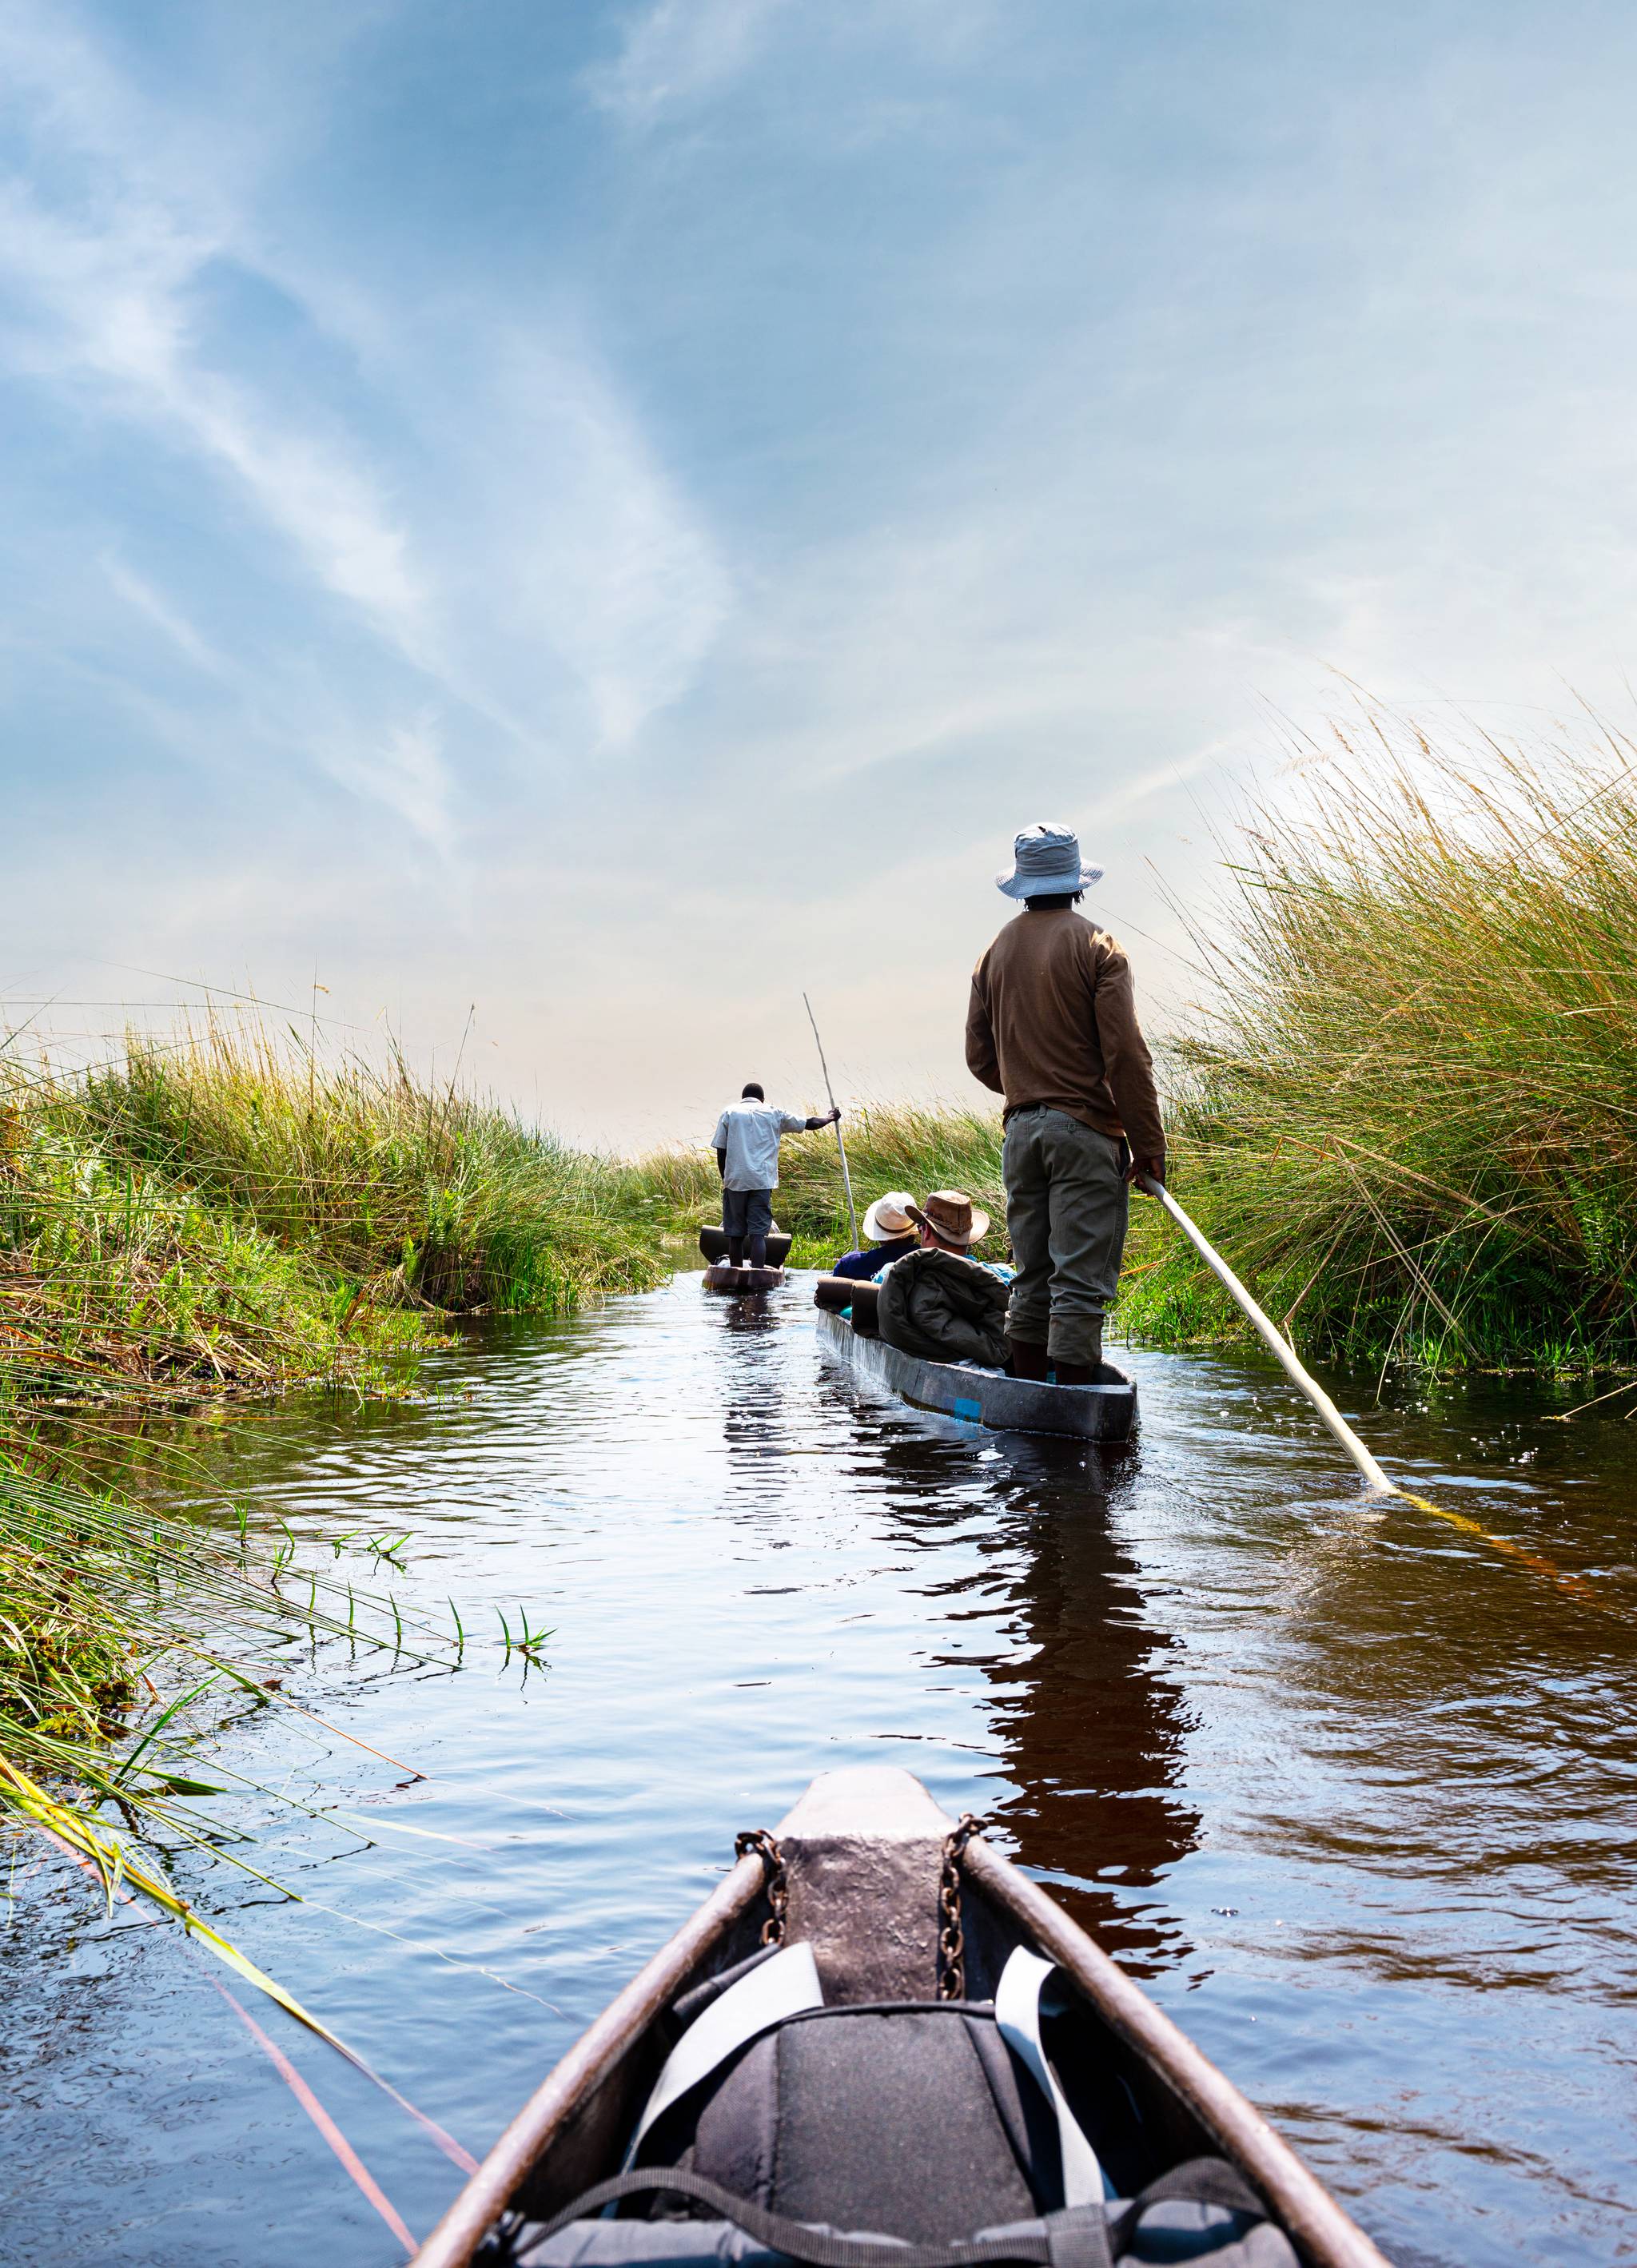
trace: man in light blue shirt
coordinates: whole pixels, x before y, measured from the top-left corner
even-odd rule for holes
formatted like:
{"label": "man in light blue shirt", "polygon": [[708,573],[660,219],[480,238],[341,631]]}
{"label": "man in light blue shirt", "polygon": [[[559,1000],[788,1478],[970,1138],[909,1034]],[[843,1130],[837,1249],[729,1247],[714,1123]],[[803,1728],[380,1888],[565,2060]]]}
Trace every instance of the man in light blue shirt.
{"label": "man in light blue shirt", "polygon": [[745,1085],[740,1103],[723,1111],[712,1138],[723,1187],[723,1227],[727,1240],[730,1265],[765,1266],[766,1239],[772,1227],[771,1191],[778,1186],[779,1141],[784,1133],[817,1130],[839,1121],[839,1108],[820,1116],[801,1117],[767,1104],[762,1086],[754,1082]]}

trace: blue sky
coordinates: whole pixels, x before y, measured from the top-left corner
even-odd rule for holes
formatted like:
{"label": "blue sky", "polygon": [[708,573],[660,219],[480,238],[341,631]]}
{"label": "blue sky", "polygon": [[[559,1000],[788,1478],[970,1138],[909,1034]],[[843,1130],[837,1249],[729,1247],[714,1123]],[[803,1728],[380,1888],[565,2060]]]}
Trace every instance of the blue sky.
{"label": "blue sky", "polygon": [[331,1014],[365,1042],[388,1017],[417,1056],[449,1064],[472,1002],[476,1074],[567,1131],[624,1145],[708,1125],[744,1077],[815,1094],[801,989],[813,990],[846,1093],[959,1093],[966,971],[1006,909],[991,882],[1017,827],[1044,816],[1079,823],[1158,1024],[1189,994],[1166,892],[1209,906],[1211,841],[1253,778],[1279,792],[1284,718],[1311,727],[1360,682],[1390,702],[1531,733],[1583,695],[1624,716],[1632,646],[1636,11],[1624,6],[1064,0],[281,0],[280,6],[0,1],[0,753],[8,833],[0,983],[16,1000],[166,998],[144,971],[306,1002],[316,970]]}

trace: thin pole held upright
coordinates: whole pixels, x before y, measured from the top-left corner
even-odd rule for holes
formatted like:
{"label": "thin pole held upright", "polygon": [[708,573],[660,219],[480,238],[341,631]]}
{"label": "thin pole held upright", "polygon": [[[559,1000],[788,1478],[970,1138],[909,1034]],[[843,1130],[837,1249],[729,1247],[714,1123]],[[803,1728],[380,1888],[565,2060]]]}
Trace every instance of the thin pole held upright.
{"label": "thin pole held upright", "polygon": [[[859,1237],[845,1147],[839,1118],[835,1123],[844,1187],[848,1211],[853,1248],[859,1248]],[[804,991],[802,997],[814,1032],[830,1108],[835,1109],[836,1104],[822,1041],[808,997]]]}

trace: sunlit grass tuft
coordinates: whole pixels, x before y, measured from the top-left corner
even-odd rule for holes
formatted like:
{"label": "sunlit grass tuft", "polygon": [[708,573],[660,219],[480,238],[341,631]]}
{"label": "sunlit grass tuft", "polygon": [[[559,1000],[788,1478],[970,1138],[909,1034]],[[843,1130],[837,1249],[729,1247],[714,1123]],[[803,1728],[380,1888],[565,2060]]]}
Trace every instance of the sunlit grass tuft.
{"label": "sunlit grass tuft", "polygon": [[[1435,1367],[1626,1363],[1637,1352],[1637,749],[1617,739],[1524,755],[1486,743],[1465,749],[1373,719],[1337,743],[1293,799],[1257,814],[1233,869],[1234,902],[1196,928],[1213,983],[1198,1029],[1172,1053],[1176,1192],[1300,1345],[1333,1359]],[[1120,1312],[1127,1329],[1172,1342],[1234,1335],[1236,1322],[1180,1240],[1147,1219]]]}

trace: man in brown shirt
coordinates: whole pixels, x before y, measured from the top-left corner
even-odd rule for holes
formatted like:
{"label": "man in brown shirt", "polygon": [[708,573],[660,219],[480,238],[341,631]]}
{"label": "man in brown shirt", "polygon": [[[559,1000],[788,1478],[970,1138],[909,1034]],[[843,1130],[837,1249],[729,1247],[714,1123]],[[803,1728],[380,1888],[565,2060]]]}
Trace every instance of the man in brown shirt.
{"label": "man in brown shirt", "polygon": [[1066,828],[1043,824],[1017,836],[1014,871],[996,877],[999,889],[1026,904],[981,959],[973,975],[966,1035],[967,1063],[975,1078],[1006,1096],[1004,1167],[1008,1226],[1017,1272],[1008,1313],[1009,1370],[1016,1376],[1088,1384],[1101,1359],[1103,1314],[1116,1290],[1127,1227],[1129,1181],[1139,1172],[1163,1181],[1166,1146],[1150,1057],[1137,1020],[1129,964],[1116,940],[1073,910],[1084,889],[1101,878],[1101,868],[1082,866],[1076,835]]}

